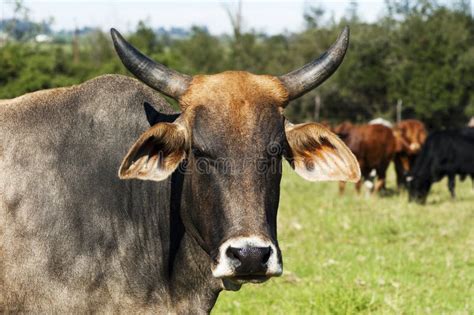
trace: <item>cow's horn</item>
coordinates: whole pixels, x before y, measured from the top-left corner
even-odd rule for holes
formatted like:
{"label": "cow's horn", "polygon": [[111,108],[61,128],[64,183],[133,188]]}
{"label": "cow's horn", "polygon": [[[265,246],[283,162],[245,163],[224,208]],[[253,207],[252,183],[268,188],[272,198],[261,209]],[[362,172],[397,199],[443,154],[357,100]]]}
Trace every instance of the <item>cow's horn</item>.
{"label": "cow's horn", "polygon": [[177,100],[178,100],[188,87],[191,81],[191,77],[187,75],[182,74],[163,65],[155,62],[140,52],[123,38],[121,34],[112,27],[111,34],[115,48],[115,49],[126,68],[139,79],[151,87]]}
{"label": "cow's horn", "polygon": [[332,75],[342,62],[349,44],[349,28],[346,26],[334,44],[323,54],[318,58],[298,69],[279,77],[289,92],[289,99],[291,100],[297,98],[321,84],[329,77]]}

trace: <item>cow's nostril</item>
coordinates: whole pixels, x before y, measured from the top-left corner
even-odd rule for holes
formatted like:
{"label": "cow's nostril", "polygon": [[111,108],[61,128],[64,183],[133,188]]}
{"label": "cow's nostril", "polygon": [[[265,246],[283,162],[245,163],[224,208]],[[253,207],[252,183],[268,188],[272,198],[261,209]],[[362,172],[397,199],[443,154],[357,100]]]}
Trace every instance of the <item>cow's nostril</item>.
{"label": "cow's nostril", "polygon": [[227,251],[226,249],[226,254],[229,258],[234,259],[240,261],[240,257],[239,252],[240,248],[228,247]]}
{"label": "cow's nostril", "polygon": [[266,264],[268,261],[272,252],[271,248],[269,247],[267,247],[264,252],[263,255],[263,257],[262,264]]}
{"label": "cow's nostril", "polygon": [[260,271],[264,269],[269,260],[272,253],[271,247],[242,247],[244,248],[229,247],[226,251],[226,255],[231,259],[238,263],[237,267],[243,271],[251,273]]}

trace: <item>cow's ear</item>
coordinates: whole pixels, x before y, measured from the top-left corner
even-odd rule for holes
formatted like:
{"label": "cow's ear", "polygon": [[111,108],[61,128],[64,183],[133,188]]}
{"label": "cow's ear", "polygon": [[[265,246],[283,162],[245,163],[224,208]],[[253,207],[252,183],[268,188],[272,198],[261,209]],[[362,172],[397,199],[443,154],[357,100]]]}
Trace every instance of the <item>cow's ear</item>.
{"label": "cow's ear", "polygon": [[177,123],[158,123],[141,135],[128,152],[121,165],[119,171],[119,177],[122,179],[137,179],[159,181],[166,179],[175,170],[186,155],[186,129]]}
{"label": "cow's ear", "polygon": [[287,122],[286,129],[286,136],[289,147],[286,157],[297,173],[304,178],[311,181],[346,181],[357,182],[360,178],[360,168],[356,158],[342,140],[324,126],[316,123],[309,123],[294,125]]}

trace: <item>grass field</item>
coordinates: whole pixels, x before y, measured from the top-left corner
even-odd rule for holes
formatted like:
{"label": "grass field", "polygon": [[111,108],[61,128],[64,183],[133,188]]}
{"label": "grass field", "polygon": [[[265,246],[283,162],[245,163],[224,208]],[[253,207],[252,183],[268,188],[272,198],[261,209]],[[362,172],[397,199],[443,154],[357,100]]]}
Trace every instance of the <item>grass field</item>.
{"label": "grass field", "polygon": [[[309,183],[298,177],[290,168],[286,166],[282,182],[278,229],[280,246],[283,252],[284,274],[261,285],[246,285],[238,292],[222,292],[212,313],[217,314],[455,314],[474,314],[474,190],[469,179],[463,183],[457,182],[457,200],[450,199],[445,181],[435,184],[425,206],[409,204],[406,192],[388,197],[370,197],[363,194],[357,196],[352,185],[348,185],[345,196],[339,197],[336,183]],[[389,188],[394,188],[393,170],[390,170]]]}

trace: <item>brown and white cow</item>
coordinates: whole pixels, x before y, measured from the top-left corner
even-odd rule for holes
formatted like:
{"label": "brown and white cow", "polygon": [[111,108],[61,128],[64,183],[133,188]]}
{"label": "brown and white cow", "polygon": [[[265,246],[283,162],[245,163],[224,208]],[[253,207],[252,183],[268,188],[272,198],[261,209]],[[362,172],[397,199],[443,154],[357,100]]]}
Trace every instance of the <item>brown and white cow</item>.
{"label": "brown and white cow", "polygon": [[418,120],[410,119],[408,120],[404,120],[396,124],[393,129],[396,140],[396,153],[394,157],[394,161],[397,179],[397,184],[398,188],[406,188],[406,176],[414,166],[415,160],[421,150],[427,136],[427,133],[424,124]]}
{"label": "brown and white cow", "polygon": [[[317,123],[292,124],[282,115],[288,103],[324,82],[337,68],[342,61],[348,46],[349,32],[346,28],[333,46],[319,58],[299,69],[282,76],[256,75],[247,72],[231,71],[213,75],[187,76],[146,58],[112,29],[112,35],[117,52],[127,68],[150,88],[131,78],[116,75],[100,77],[74,87],[37,92],[0,103],[0,313],[114,313],[121,314],[182,313],[191,314],[210,312],[221,290],[237,290],[243,283],[264,281],[283,272],[282,257],[278,244],[276,219],[279,200],[282,160],[286,158],[298,174],[311,181],[331,180],[359,181],[360,171],[355,157],[339,138]],[[182,113],[174,115],[155,89],[177,100]],[[148,128],[142,106],[144,102],[147,119],[152,126]],[[155,105],[164,115],[156,111],[149,104]]]}
{"label": "brown and white cow", "polygon": [[[356,183],[356,189],[359,194],[362,183],[362,180],[371,180],[371,173],[375,170],[377,179],[373,189],[375,193],[386,187],[385,186],[386,171],[395,153],[396,144],[391,128],[380,124],[353,125],[349,122],[344,122],[334,128],[334,132],[338,134],[355,155],[360,166],[362,176],[361,180]],[[345,189],[345,182],[340,182],[338,191],[342,194]]]}

